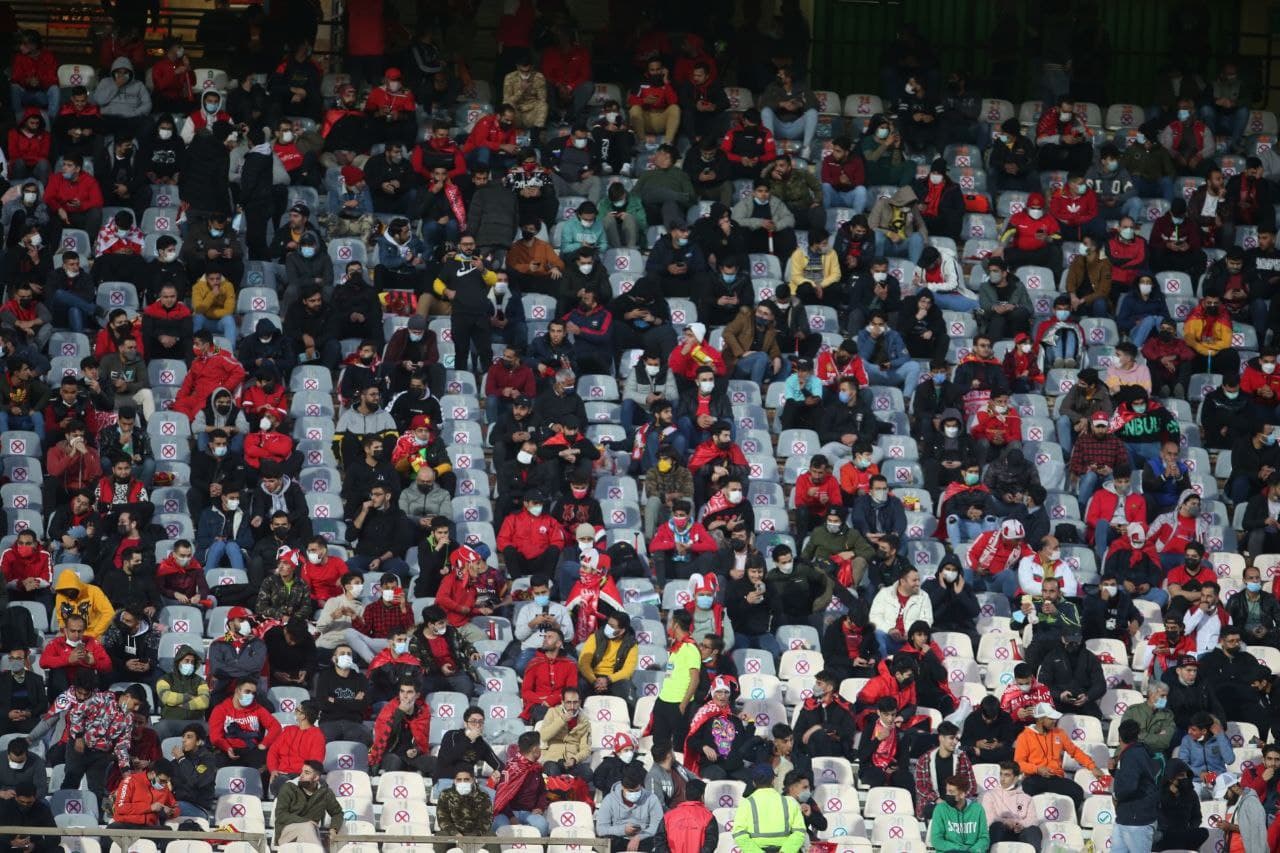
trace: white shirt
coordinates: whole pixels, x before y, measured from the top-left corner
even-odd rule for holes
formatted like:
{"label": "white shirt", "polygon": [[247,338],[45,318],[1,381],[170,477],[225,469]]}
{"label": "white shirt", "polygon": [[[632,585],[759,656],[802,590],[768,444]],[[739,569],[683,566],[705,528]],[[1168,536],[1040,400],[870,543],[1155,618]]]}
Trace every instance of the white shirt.
{"label": "white shirt", "polygon": [[[1019,584],[1022,592],[1036,596],[1042,595],[1042,580],[1045,575],[1045,571],[1037,556],[1023,557],[1018,566]],[[1063,560],[1058,560],[1054,567],[1054,576],[1060,580],[1063,597],[1075,597],[1079,595],[1079,583],[1070,566]]]}
{"label": "white shirt", "polygon": [[[532,630],[528,624],[544,609],[534,602],[530,601],[523,604],[517,612],[513,627],[514,633],[524,649],[541,649],[545,639],[545,629]],[[553,617],[565,637],[572,637],[574,628],[569,612],[563,604],[552,601],[546,606],[547,614]]]}
{"label": "white shirt", "polygon": [[1217,611],[1223,606],[1220,602],[1211,613],[1205,613],[1198,605],[1188,610],[1183,619],[1184,629],[1189,635],[1194,635],[1196,642],[1196,655],[1201,656],[1218,647],[1219,643],[1219,637],[1222,624]]}

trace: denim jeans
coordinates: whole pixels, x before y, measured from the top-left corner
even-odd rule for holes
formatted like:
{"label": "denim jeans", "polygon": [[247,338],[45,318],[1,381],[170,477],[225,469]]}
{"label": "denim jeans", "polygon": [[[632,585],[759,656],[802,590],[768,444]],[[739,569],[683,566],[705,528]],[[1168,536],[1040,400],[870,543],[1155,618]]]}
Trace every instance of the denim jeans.
{"label": "denim jeans", "polygon": [[[395,557],[391,557],[382,561],[377,570],[381,572],[389,572],[398,576],[402,582],[407,580],[411,574],[408,564],[402,559]],[[370,566],[373,558],[363,555],[353,555],[347,561],[349,571],[360,574],[371,571]]]}
{"label": "denim jeans", "polygon": [[1147,461],[1153,460],[1158,462],[1160,455],[1160,442],[1148,442],[1136,443],[1126,442],[1125,445],[1129,455],[1132,470],[1137,471],[1143,470]]}
{"label": "denim jeans", "polygon": [[1135,188],[1141,198],[1161,198],[1167,201],[1172,201],[1176,191],[1173,179],[1169,177],[1161,177],[1157,182],[1135,176],[1133,178]]}
{"label": "denim jeans", "polygon": [[1080,478],[1078,486],[1078,498],[1080,507],[1082,512],[1086,511],[1088,506],[1089,500],[1101,485],[1102,481],[1098,474],[1092,471],[1088,471]]}
{"label": "denim jeans", "polygon": [[[688,423],[690,433],[686,433],[681,429],[671,434],[664,439],[660,438],[657,432],[649,432],[643,457],[643,465],[646,470],[656,465],[658,451],[662,443],[670,444],[682,460],[688,458],[688,449],[691,443],[688,435],[692,433],[692,424]],[[699,444],[707,438],[706,433],[700,433]]]}
{"label": "denim jeans", "polygon": [[868,192],[866,186],[860,186],[841,191],[829,184],[823,183],[822,187],[824,206],[827,210],[839,207],[852,209],[855,215],[863,213],[866,209]]}
{"label": "denim jeans", "polygon": [[1012,597],[1019,586],[1018,574],[1016,569],[1006,569],[994,575],[982,575],[966,568],[964,572],[966,582],[972,585],[975,592],[995,592],[1007,597]]}
{"label": "denim jeans", "polygon": [[84,333],[87,326],[87,320],[95,317],[97,309],[95,304],[77,295],[65,290],[58,290],[53,293],[50,301],[53,306],[62,308],[67,311],[69,325],[73,332]]}
{"label": "denim jeans", "polygon": [[780,119],[771,108],[766,107],[761,110],[761,123],[773,134],[776,139],[785,140],[802,140],[803,147],[802,156],[809,159],[818,123],[818,112],[814,109],[806,110],[801,117],[790,121]]}
{"label": "denim jeans", "polygon": [[1135,222],[1146,221],[1142,215],[1145,207],[1140,197],[1136,196],[1124,203],[1122,208],[1123,214],[1135,220]]}
{"label": "denim jeans", "polygon": [[1056,419],[1056,431],[1059,444],[1062,446],[1064,457],[1069,457],[1074,443],[1074,431],[1070,418],[1065,415],[1059,415]]}
{"label": "denim jeans", "polygon": [[944,310],[970,313],[976,311],[979,307],[979,301],[953,292],[938,292],[934,291],[933,296],[938,306]]}
{"label": "denim jeans", "polygon": [[60,89],[58,85],[54,85],[43,91],[31,91],[22,86],[11,83],[11,105],[15,114],[21,115],[22,108],[28,106],[34,106],[46,111],[51,118],[57,116],[60,103]]}
{"label": "denim jeans", "polygon": [[1115,823],[1111,832],[1111,853],[1150,853],[1153,844],[1155,828],[1155,823],[1137,826],[1124,825]]}
{"label": "denim jeans", "polygon": [[765,634],[751,635],[738,632],[735,636],[735,649],[756,649],[768,652],[776,661],[780,658],[783,648],[773,634]]}
{"label": "denim jeans", "polygon": [[234,314],[230,314],[222,318],[215,320],[200,314],[196,314],[192,317],[194,331],[208,331],[217,336],[224,337],[234,345],[238,338],[238,329]]}
{"label": "denim jeans", "polygon": [[183,817],[194,817],[208,820],[212,815],[201,807],[188,801],[178,801],[179,815]]}
{"label": "denim jeans", "polygon": [[[1099,570],[1103,566],[1108,548],[1113,538],[1114,534],[1108,520],[1099,520],[1096,525],[1094,533],[1095,539],[1095,552]],[[1091,474],[1085,476],[1092,476],[1097,480],[1097,475]]]}
{"label": "denim jeans", "polygon": [[1204,105],[1199,110],[1199,117],[1208,125],[1215,135],[1230,134],[1232,148],[1238,148],[1248,121],[1249,110],[1245,107],[1238,107],[1233,110],[1222,110],[1214,105]]}
{"label": "denim jeans", "polygon": [[1152,333],[1153,334],[1158,327],[1162,317],[1158,315],[1150,315],[1142,318],[1135,323],[1129,334],[1130,340],[1140,350]]}
{"label": "denim jeans", "polygon": [[903,643],[892,639],[885,630],[876,630],[875,633],[882,657],[887,659],[901,647]]}
{"label": "denim jeans", "polygon": [[[1075,335],[1066,335],[1059,339],[1054,339],[1051,344],[1047,335],[1043,344],[1044,360],[1045,366],[1050,367],[1057,359],[1073,359],[1078,361],[1080,357],[1078,341]],[[939,299],[939,305],[943,304]],[[1061,346],[1058,345],[1061,340]]]}
{"label": "denim jeans", "polygon": [[877,366],[865,365],[867,376],[871,383],[877,385],[887,385],[902,387],[905,399],[910,401],[919,382],[920,372],[920,364],[914,360],[908,360],[898,367],[887,371]]}
{"label": "denim jeans", "polygon": [[791,368],[789,359],[781,359],[781,369],[776,374],[772,368],[771,360],[767,354],[763,352],[755,351],[741,358],[736,362],[733,373],[733,379],[747,379],[759,386],[763,386],[766,380],[770,382],[784,381],[790,373]]}
{"label": "denim jeans", "polygon": [[908,258],[913,264],[918,262],[924,247],[924,237],[918,232],[910,234],[906,239],[896,243],[890,242],[883,232],[875,231],[875,237],[876,255],[884,257]]}
{"label": "denim jeans", "polygon": [[390,640],[383,638],[370,637],[353,628],[349,628],[344,631],[344,639],[352,648],[354,654],[367,664],[390,644]]}
{"label": "denim jeans", "polygon": [[202,560],[203,565],[209,568],[219,568],[228,567],[238,569],[246,569],[246,564],[243,552],[239,545],[234,542],[223,540],[216,540],[211,543]]}
{"label": "denim jeans", "polygon": [[42,448],[46,445],[46,431],[44,418],[37,415],[13,415],[6,411],[0,411],[0,432],[6,432],[12,430],[26,430],[35,432],[40,439]]}
{"label": "denim jeans", "polygon": [[504,815],[497,815],[494,819],[495,832],[499,828],[513,824],[524,824],[535,828],[541,836],[546,837],[549,833],[549,827],[544,815],[536,815],[531,812],[517,810],[512,813],[511,817]]}
{"label": "denim jeans", "polygon": [[429,254],[443,242],[457,243],[460,233],[458,223],[451,218],[446,224],[441,224],[435,221],[424,221],[422,228],[422,235]]}
{"label": "denim jeans", "polygon": [[993,516],[986,516],[980,521],[975,521],[954,515],[949,515],[945,522],[949,541],[954,549],[961,543],[972,542],[982,533],[996,528],[1000,520]]}

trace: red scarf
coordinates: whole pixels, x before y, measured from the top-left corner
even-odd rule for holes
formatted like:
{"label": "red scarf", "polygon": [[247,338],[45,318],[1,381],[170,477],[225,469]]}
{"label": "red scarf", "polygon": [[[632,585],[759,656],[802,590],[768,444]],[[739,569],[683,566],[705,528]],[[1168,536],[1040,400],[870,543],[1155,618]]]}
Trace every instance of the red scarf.
{"label": "red scarf", "polygon": [[698,775],[703,757],[701,750],[692,749],[690,742],[703,726],[715,719],[731,717],[733,713],[731,706],[721,707],[712,699],[697,710],[690,724],[687,737],[683,747],[685,767],[693,774]]}
{"label": "red scarf", "polygon": [[1144,556],[1156,565],[1160,564],[1159,553],[1154,542],[1149,539],[1145,541],[1142,547],[1133,549],[1131,539],[1121,536],[1112,541],[1105,556],[1107,560],[1114,554],[1125,549],[1126,547],[1130,548],[1129,564],[1130,568],[1136,568]]}
{"label": "red scarf", "polygon": [[[898,735],[897,727],[889,726],[889,736],[878,742],[873,752],[872,761],[875,766],[882,770],[887,770],[889,766],[895,763]],[[874,735],[875,729],[883,725],[878,718],[873,726],[872,735]]]}
{"label": "red scarf", "polygon": [[503,773],[503,777],[496,791],[493,809],[495,815],[505,813],[514,798],[521,790],[527,777],[533,773],[542,774],[542,765],[513,750],[515,754],[510,759]]}
{"label": "red scarf", "polygon": [[946,184],[945,180],[936,184],[930,183],[929,184],[925,199],[921,202],[921,214],[924,216],[933,217],[937,216],[942,194]]}
{"label": "red scarf", "polygon": [[460,189],[451,181],[446,181],[444,185],[444,192],[452,212],[458,224],[460,231],[466,231],[467,227],[466,212],[465,204]]}
{"label": "red scarf", "polygon": [[845,622],[842,627],[847,653],[851,662],[861,656],[861,648],[863,640],[863,632],[860,626],[852,625]]}
{"label": "red scarf", "polygon": [[571,592],[566,606],[574,613],[575,626],[574,639],[575,644],[583,642],[595,632],[600,621],[599,605],[602,600],[618,612],[623,612],[622,597],[613,580],[607,573],[599,573],[597,582],[588,582],[589,574],[583,575]]}

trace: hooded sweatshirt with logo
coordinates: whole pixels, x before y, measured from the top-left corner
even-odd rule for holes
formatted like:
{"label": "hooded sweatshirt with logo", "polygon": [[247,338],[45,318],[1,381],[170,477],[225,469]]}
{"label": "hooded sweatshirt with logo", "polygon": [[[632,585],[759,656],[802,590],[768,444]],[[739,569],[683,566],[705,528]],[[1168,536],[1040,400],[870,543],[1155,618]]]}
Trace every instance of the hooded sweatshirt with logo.
{"label": "hooded sweatshirt with logo", "polygon": [[116,609],[98,586],[88,584],[81,580],[74,569],[67,568],[60,573],[55,584],[54,617],[59,631],[63,626],[67,617],[74,614],[85,616],[86,624],[85,637],[99,637],[110,626]]}

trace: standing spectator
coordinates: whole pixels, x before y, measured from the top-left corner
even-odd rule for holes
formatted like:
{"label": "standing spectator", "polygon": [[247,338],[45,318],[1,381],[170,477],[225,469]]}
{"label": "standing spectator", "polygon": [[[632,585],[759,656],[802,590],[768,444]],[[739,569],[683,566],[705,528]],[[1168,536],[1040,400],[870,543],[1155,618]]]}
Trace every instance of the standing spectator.
{"label": "standing spectator", "polygon": [[104,802],[106,795],[106,776],[113,760],[123,773],[131,769],[130,743],[134,725],[134,714],[148,699],[141,685],[133,684],[119,697],[108,691],[94,692],[86,702],[72,707],[67,714],[66,736],[71,748],[67,750],[62,790],[76,790],[87,776],[88,789]]}

